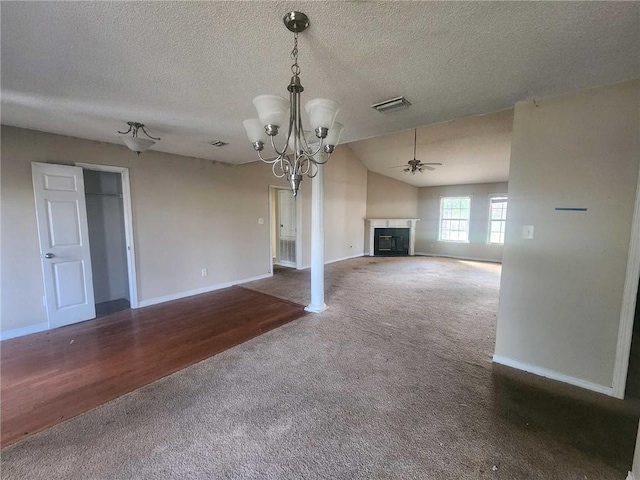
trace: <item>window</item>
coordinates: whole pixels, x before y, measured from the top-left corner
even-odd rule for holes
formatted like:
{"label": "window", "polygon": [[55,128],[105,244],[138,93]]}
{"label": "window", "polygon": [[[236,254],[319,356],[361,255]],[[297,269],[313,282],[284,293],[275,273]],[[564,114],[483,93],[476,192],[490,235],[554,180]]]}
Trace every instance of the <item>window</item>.
{"label": "window", "polygon": [[499,196],[490,196],[489,200],[490,202],[490,210],[489,231],[488,244],[503,245],[504,243],[506,222],[507,202],[507,196],[501,195]]}
{"label": "window", "polygon": [[470,207],[471,197],[442,197],[440,204],[440,222],[439,241],[454,242],[469,242],[469,231]]}

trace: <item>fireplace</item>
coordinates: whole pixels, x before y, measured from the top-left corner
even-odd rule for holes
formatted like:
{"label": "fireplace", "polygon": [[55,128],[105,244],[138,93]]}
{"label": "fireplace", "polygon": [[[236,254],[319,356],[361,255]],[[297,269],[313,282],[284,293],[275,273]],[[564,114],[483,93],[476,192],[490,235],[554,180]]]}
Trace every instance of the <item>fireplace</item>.
{"label": "fireplace", "polygon": [[381,219],[367,218],[365,232],[365,255],[397,256],[406,255],[414,255],[415,233],[416,223],[419,219],[411,218]]}
{"label": "fireplace", "polygon": [[389,256],[400,256],[409,254],[410,232],[410,228],[375,228],[374,235],[374,255]]}

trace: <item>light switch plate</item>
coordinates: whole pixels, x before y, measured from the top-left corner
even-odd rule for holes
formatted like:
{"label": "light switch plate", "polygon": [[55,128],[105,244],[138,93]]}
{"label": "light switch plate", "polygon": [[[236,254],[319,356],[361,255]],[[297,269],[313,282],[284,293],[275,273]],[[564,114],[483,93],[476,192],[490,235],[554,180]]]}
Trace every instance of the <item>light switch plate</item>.
{"label": "light switch plate", "polygon": [[263,223],[264,225],[264,218],[260,217],[259,219],[258,217],[258,224],[262,225]]}
{"label": "light switch plate", "polygon": [[534,237],[534,226],[532,225],[524,225],[523,228],[523,239],[533,239]]}

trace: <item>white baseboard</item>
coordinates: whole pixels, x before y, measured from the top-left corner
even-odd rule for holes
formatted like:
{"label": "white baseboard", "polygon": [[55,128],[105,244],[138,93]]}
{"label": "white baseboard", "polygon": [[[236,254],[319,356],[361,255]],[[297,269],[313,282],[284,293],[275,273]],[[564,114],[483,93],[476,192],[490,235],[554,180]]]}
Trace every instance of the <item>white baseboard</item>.
{"label": "white baseboard", "polygon": [[272,277],[273,273],[270,273],[259,276],[216,284],[188,291],[179,292],[177,293],[145,300],[139,302],[138,308],[141,308],[184,298],[221,289],[266,278]]}
{"label": "white baseboard", "polygon": [[360,253],[356,254],[339,258],[324,262],[326,263],[324,264],[330,264],[342,261],[360,257],[363,257],[364,255],[363,253]]}
{"label": "white baseboard", "polygon": [[[325,265],[326,265],[342,261],[365,256],[364,253],[359,253],[353,255],[339,258],[327,261],[325,261]],[[302,269],[306,269],[310,268],[310,265],[306,265],[301,268]]]}
{"label": "white baseboard", "polygon": [[9,339],[23,336],[48,330],[49,326],[48,322],[44,322],[26,327],[15,329],[0,333],[0,340],[5,340]]}
{"label": "white baseboard", "polygon": [[493,263],[497,263],[501,264],[503,262],[500,260],[490,259],[486,259],[471,257],[458,256],[442,254],[433,254],[429,253],[415,252],[414,255],[417,256],[440,257],[455,259],[470,261],[488,262]]}
{"label": "white baseboard", "polygon": [[593,391],[611,396],[613,395],[613,388],[594,383],[564,374],[542,367],[528,364],[497,355],[493,355],[493,362],[516,369],[532,373],[537,375],[569,384]]}

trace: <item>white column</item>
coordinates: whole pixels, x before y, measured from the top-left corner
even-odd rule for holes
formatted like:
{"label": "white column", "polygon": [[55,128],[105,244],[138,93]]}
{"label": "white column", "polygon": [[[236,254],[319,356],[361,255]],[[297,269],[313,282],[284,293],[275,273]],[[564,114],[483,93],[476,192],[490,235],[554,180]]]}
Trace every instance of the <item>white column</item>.
{"label": "white column", "polygon": [[324,221],[323,204],[324,182],[323,172],[324,166],[319,166],[318,173],[312,180],[311,229],[311,302],[304,310],[315,313],[320,313],[328,308],[324,301]]}

